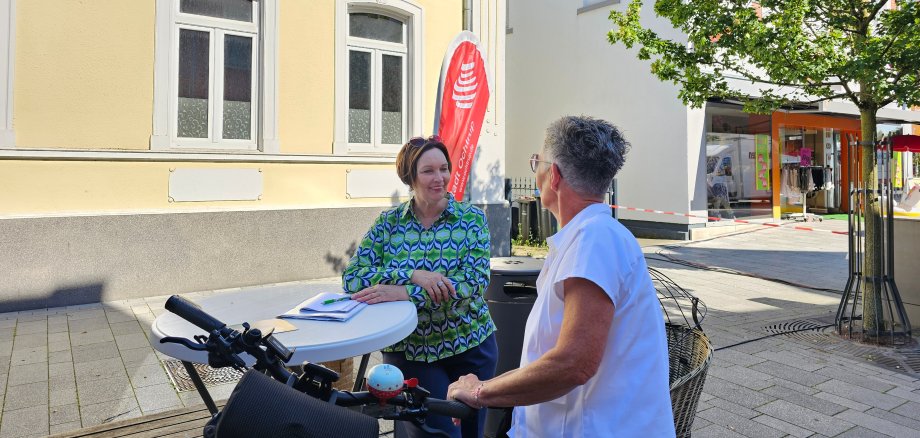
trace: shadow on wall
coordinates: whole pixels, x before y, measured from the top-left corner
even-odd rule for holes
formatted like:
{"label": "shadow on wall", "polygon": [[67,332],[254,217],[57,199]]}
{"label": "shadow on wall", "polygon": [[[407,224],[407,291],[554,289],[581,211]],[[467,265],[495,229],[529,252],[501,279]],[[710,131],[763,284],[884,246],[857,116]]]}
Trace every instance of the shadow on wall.
{"label": "shadow on wall", "polygon": [[[337,275],[341,276],[349,261],[356,251],[358,246],[358,240],[352,240],[346,249],[342,253],[336,254],[330,251],[325,254],[324,259],[326,263]],[[390,197],[390,202],[391,206],[397,206],[402,202],[398,191],[394,191]],[[368,224],[369,229],[372,224]],[[360,238],[363,239],[363,233]]]}
{"label": "shadow on wall", "polygon": [[[510,255],[511,243],[511,208],[504,202],[505,182],[500,160],[496,160],[486,165],[488,178],[470,178],[467,193],[467,200],[474,193],[485,194],[485,196],[470,201],[483,208],[486,214],[491,235],[492,256],[503,256]],[[484,204],[494,200],[488,198],[489,194],[498,194],[496,199],[501,200],[502,204]],[[476,160],[480,160],[481,148],[477,148],[475,155]]]}
{"label": "shadow on wall", "polygon": [[[469,188],[467,192],[467,200],[473,192],[486,194],[493,193],[504,194],[504,175],[501,169],[501,163],[497,160],[486,165],[487,173],[488,177],[487,182],[483,183],[478,180],[471,177],[468,184]],[[477,148],[475,155],[477,162],[480,158],[481,152],[481,148]],[[473,202],[480,202],[481,200],[473,200]]]}
{"label": "shadow on wall", "polygon": [[0,313],[46,308],[49,307],[60,307],[101,302],[103,297],[104,283],[88,283],[90,284],[76,285],[57,289],[44,296],[19,299],[6,299],[0,300]]}
{"label": "shadow on wall", "polygon": [[326,262],[337,275],[341,275],[346,267],[350,259],[357,249],[357,241],[352,241],[351,243],[342,255],[336,255],[331,252],[327,252],[324,258]]}

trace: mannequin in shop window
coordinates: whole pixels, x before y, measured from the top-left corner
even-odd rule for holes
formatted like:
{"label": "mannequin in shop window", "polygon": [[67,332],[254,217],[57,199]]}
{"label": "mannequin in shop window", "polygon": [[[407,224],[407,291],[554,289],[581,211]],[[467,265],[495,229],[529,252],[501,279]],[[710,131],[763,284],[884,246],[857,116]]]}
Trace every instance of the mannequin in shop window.
{"label": "mannequin in shop window", "polygon": [[[730,205],[728,183],[732,176],[731,167],[726,163],[719,164],[718,159],[709,167],[710,171],[707,175],[707,186],[708,196],[711,206],[710,216],[722,218],[735,218]],[[709,157],[713,159],[718,157]]]}

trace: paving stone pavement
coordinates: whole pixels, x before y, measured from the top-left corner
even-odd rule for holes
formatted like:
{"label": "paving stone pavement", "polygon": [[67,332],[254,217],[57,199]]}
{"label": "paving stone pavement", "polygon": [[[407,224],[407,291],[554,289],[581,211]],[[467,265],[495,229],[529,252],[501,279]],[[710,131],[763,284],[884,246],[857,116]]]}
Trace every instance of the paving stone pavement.
{"label": "paving stone pavement", "polygon": [[[702,326],[716,349],[694,424],[694,437],[920,437],[920,375],[883,366],[869,359],[846,352],[847,342],[827,336],[801,337],[781,335],[758,339],[770,334],[765,327],[797,320],[825,321],[833,316],[840,296],[802,286],[841,290],[846,280],[846,237],[830,233],[764,228],[698,242],[673,244],[642,240],[650,264],[705,301],[709,312]],[[0,438],[42,436],[202,403],[194,391],[176,392],[161,361],[170,359],[153,350],[146,340],[152,320],[161,313],[167,296],[0,314]],[[750,276],[700,269],[675,263],[673,259],[754,274]],[[216,400],[226,398],[233,387],[233,383],[209,387]],[[846,228],[846,221],[827,221],[809,226],[838,230]],[[764,278],[780,279],[799,285],[781,284]],[[188,295],[194,297],[224,292],[210,291]]]}
{"label": "paving stone pavement", "polygon": [[[920,437],[920,374],[880,366],[867,358],[845,353],[844,346],[853,344],[835,337],[828,331],[800,337],[782,335],[744,343],[771,334],[764,328],[798,320],[833,322],[840,294],[801,286],[841,291],[847,280],[847,236],[818,231],[799,231],[766,227],[703,241],[644,247],[650,266],[658,269],[707,303],[708,313],[702,325],[716,349],[693,427],[695,437],[877,437]],[[826,221],[807,225],[820,230],[846,230],[846,221]],[[728,269],[738,273],[696,269],[680,262]],[[778,283],[766,279],[779,279],[796,285]]]}

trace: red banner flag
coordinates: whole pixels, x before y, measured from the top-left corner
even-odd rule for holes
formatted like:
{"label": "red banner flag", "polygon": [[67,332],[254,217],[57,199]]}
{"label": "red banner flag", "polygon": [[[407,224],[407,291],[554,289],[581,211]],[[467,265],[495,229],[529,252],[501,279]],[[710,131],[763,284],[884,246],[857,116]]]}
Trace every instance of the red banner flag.
{"label": "red banner flag", "polygon": [[467,182],[472,166],[472,162],[478,142],[490,95],[490,83],[485,63],[485,59],[477,37],[471,32],[463,30],[451,43],[445,55],[441,70],[435,114],[435,129],[448,149],[453,169],[448,189],[458,200],[462,200]]}

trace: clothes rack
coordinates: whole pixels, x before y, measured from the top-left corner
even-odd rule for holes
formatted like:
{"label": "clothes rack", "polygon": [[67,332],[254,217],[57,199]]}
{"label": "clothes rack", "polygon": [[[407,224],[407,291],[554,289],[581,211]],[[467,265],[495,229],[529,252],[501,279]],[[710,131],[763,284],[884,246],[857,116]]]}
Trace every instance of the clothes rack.
{"label": "clothes rack", "polygon": [[[794,185],[786,185],[797,188],[801,195],[802,209],[802,213],[792,213],[785,216],[791,220],[813,221],[821,221],[824,219],[812,213],[807,213],[807,200],[809,194],[821,190],[825,190],[829,180],[827,177],[827,168],[824,166],[802,166],[798,164],[789,164],[783,167],[788,171],[793,172],[790,179]],[[820,178],[815,178],[815,172],[821,171]],[[816,179],[820,179],[820,185],[816,184]]]}

